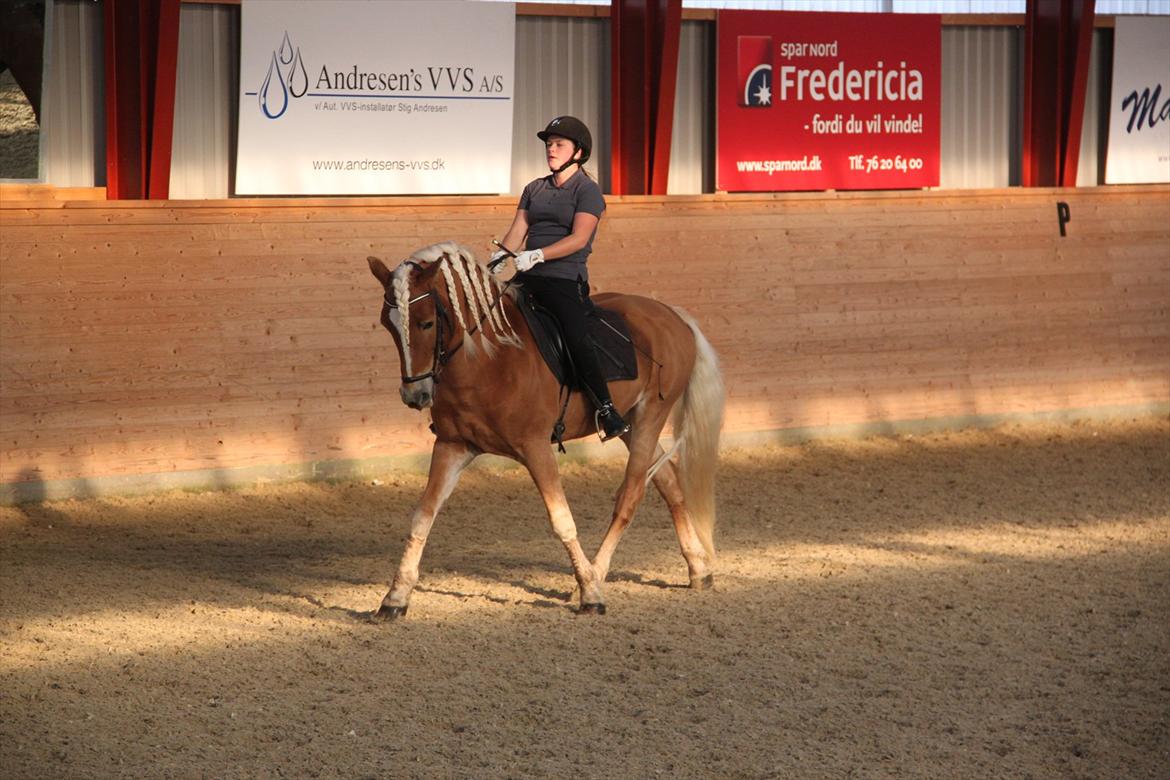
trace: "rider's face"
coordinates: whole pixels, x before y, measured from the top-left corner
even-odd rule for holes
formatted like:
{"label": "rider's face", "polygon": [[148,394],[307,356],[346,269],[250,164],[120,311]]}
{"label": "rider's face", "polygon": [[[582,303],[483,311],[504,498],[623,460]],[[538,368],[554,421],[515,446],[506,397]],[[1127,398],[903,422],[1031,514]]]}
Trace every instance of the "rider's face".
{"label": "rider's face", "polygon": [[549,137],[545,144],[546,148],[546,157],[550,170],[554,170],[567,162],[574,157],[574,145],[571,140],[555,135]]}

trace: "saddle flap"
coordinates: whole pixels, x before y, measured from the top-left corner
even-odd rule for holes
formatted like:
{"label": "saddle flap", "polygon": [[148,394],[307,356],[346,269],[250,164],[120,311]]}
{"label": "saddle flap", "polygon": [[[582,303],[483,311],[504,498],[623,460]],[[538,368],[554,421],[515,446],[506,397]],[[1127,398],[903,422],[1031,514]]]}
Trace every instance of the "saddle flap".
{"label": "saddle flap", "polygon": [[[607,382],[637,378],[637,363],[635,350],[625,320],[618,312],[593,305],[587,317],[587,331],[594,345],[602,373]],[[559,324],[552,314],[535,303],[528,292],[521,287],[517,291],[517,304],[534,336],[538,348],[546,363],[560,384],[576,389],[578,385],[564,343]]]}

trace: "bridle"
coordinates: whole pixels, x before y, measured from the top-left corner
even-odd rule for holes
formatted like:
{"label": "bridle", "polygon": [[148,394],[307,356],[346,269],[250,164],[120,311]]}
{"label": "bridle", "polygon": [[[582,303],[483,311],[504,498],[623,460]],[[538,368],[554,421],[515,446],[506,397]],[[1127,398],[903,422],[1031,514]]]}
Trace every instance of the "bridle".
{"label": "bridle", "polygon": [[[403,374],[402,379],[402,384],[410,384],[430,378],[434,379],[436,385],[439,381],[439,376],[445,366],[462,345],[462,341],[451,350],[447,350],[445,343],[445,328],[453,331],[447,310],[443,305],[440,298],[434,289],[429,290],[407,301],[407,307],[428,298],[432,298],[436,309],[436,325],[437,331],[435,337],[432,367],[426,373],[410,376]],[[398,309],[397,304],[387,292],[384,296],[384,304],[387,309]],[[407,345],[410,337],[406,335]]]}
{"label": "bridle", "polygon": [[[447,364],[463,345],[467,337],[475,334],[482,326],[492,309],[499,305],[512,281],[505,283],[503,290],[483,313],[479,321],[466,331],[463,339],[451,349],[446,349],[444,326],[453,332],[450,317],[438,294],[433,288],[407,301],[408,307],[429,297],[433,299],[436,310],[436,334],[431,371],[413,376],[402,375],[402,384],[409,384],[433,378],[435,384],[439,384],[439,376]],[[389,309],[399,309],[388,290],[384,295],[384,306]],[[406,261],[416,268],[422,268],[416,263]],[[489,269],[498,263],[493,264],[489,264]],[[508,252],[513,258],[515,253]]]}

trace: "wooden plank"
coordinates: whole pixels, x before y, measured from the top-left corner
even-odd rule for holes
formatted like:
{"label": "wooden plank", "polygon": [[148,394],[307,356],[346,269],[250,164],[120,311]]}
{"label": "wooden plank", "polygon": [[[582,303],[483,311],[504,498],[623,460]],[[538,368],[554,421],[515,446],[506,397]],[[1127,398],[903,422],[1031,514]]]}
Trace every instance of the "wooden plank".
{"label": "wooden plank", "polygon": [[0,202],[10,206],[22,201],[30,201],[41,202],[45,201],[56,202],[92,200],[104,201],[106,197],[106,187],[57,187],[52,185],[40,183],[0,183]]}
{"label": "wooden plank", "polygon": [[[590,265],[595,289],[635,290],[688,309],[699,320],[721,357],[729,389],[729,430],[1135,403],[1170,400],[1170,186],[1065,190],[612,198]],[[378,325],[379,291],[364,265],[367,253],[397,258],[443,235],[482,245],[508,223],[514,199],[316,199],[149,203],[49,202],[0,207],[0,378],[0,480],[64,478],[384,455],[428,448],[425,418],[397,403],[398,361],[391,337]],[[1057,199],[1069,201],[1075,215],[1068,238],[1059,238],[1052,213]]]}

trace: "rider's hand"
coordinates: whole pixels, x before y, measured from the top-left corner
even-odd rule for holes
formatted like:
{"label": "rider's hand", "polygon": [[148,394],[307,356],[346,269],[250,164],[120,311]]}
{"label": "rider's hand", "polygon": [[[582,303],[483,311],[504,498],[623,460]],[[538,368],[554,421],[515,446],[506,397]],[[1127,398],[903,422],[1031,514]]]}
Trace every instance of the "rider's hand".
{"label": "rider's hand", "polygon": [[492,254],[489,260],[488,267],[492,274],[497,275],[503,272],[506,264],[504,261],[510,253],[503,249],[499,249]]}
{"label": "rider's hand", "polygon": [[518,272],[525,272],[529,270],[539,263],[544,262],[545,258],[542,249],[538,249],[520,252],[515,259],[515,266]]}

